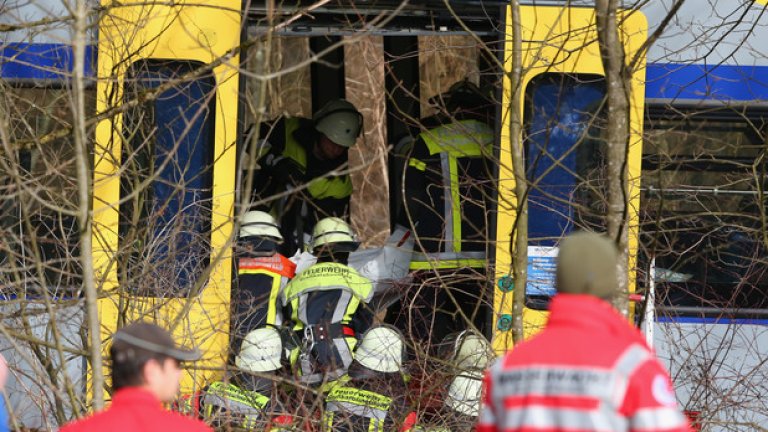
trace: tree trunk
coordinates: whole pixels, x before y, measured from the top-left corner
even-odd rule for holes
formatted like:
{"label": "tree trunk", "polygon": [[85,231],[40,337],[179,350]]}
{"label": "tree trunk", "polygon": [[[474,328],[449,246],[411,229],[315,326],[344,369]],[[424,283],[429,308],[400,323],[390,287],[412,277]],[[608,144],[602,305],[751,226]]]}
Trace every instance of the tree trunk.
{"label": "tree trunk", "polygon": [[607,225],[608,235],[614,239],[620,252],[617,287],[616,306],[623,314],[628,315],[628,300],[626,294],[628,290],[628,221],[627,156],[629,141],[629,97],[630,75],[624,61],[625,55],[619,33],[617,17],[618,0],[598,0],[595,4],[599,47],[604,68],[607,91],[607,110],[605,139],[607,147],[607,173],[608,195]]}
{"label": "tree trunk", "polygon": [[528,189],[524,159],[525,155],[522,137],[522,102],[521,98],[522,74],[522,45],[520,5],[518,0],[513,0],[510,5],[512,21],[511,33],[513,46],[512,51],[512,64],[510,78],[512,93],[510,97],[510,138],[511,142],[513,171],[515,181],[516,219],[511,237],[511,254],[513,258],[512,266],[514,286],[512,318],[513,316],[512,331],[514,344],[524,339],[523,314],[527,282],[528,211],[527,202]]}
{"label": "tree trunk", "polygon": [[91,206],[92,178],[89,160],[90,155],[86,127],[85,88],[85,51],[87,42],[88,14],[88,3],[84,0],[77,0],[74,19],[73,55],[74,59],[72,84],[73,88],[73,114],[75,125],[73,132],[75,147],[77,171],[77,215],[79,231],[80,257],[83,275],[83,288],[85,299],[87,332],[90,340],[89,353],[92,379],[93,409],[97,411],[103,408],[104,379],[103,372],[100,323],[98,312],[98,293],[96,288],[92,250],[92,219]]}

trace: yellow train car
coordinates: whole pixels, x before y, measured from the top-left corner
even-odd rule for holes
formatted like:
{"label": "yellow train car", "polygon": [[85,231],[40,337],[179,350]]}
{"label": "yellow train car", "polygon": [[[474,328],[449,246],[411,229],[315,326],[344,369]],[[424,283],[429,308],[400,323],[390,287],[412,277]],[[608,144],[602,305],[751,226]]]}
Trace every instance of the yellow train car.
{"label": "yellow train car", "polygon": [[181,383],[186,392],[206,378],[206,371],[223,366],[228,342],[232,218],[235,200],[235,138],[237,127],[239,46],[241,34],[241,2],[237,0],[215,0],[201,3],[179,2],[164,3],[104,0],[99,26],[96,109],[101,118],[95,132],[93,195],[93,247],[97,276],[104,290],[98,304],[105,350],[115,330],[130,320],[145,319],[169,326],[180,342],[200,347],[206,355]]}
{"label": "yellow train car", "polygon": [[[596,196],[590,189],[603,187],[600,181],[605,142],[600,143],[601,109],[606,94],[603,66],[599,50],[594,8],[521,6],[522,56],[521,105],[527,177],[531,184],[528,197],[529,214],[528,279],[523,317],[524,335],[529,337],[546,323],[546,303],[554,292],[554,266],[558,240],[572,229],[590,227],[598,229],[604,226],[599,209],[589,209]],[[496,230],[496,277],[494,287],[494,347],[498,352],[512,347],[512,296],[524,294],[515,290],[512,272],[511,236],[516,219],[510,126],[512,51],[513,41],[507,36],[504,56],[505,71],[500,148],[499,206]],[[630,99],[630,143],[627,156],[628,191],[630,195],[629,222],[629,269],[633,268],[638,246],[638,226],[644,93],[644,74],[636,73],[632,81]],[[632,59],[646,40],[648,23],[639,11],[620,13],[620,33],[627,59]],[[512,22],[511,9],[507,9],[507,23]],[[634,282],[630,280],[630,291],[634,291]],[[636,66],[642,71],[644,62]],[[508,23],[508,35],[512,34]]]}
{"label": "yellow train car", "polygon": [[[240,1],[222,0],[200,4],[177,2],[169,5],[106,1],[99,25],[97,111],[102,120],[97,124],[94,166],[94,252],[98,276],[104,289],[99,308],[104,342],[123,323],[143,317],[172,327],[180,340],[200,347],[207,356],[182,384],[186,392],[207,379],[211,371],[222,366],[227,354],[232,264],[230,255],[236,192],[236,138],[238,131],[238,103],[245,90],[239,87],[239,46],[244,26]],[[590,208],[603,166],[604,143],[599,138],[602,106],[606,94],[593,10],[585,7],[521,6],[523,75],[521,97],[527,173],[532,185],[530,192],[529,256],[544,264],[530,272],[524,317],[526,335],[535,331],[546,319],[546,300],[552,293],[551,266],[559,237],[577,227],[601,227],[600,209]],[[508,26],[504,48],[503,94],[498,143],[499,164],[495,236],[495,248],[492,305],[488,307],[496,350],[512,347],[510,327],[513,290],[510,239],[516,217],[509,131],[511,32]],[[632,82],[628,166],[630,200],[629,267],[633,267],[637,248],[641,139],[644,85],[639,73]],[[620,29],[627,58],[632,58],[646,38],[647,24],[641,12],[622,13]],[[319,73],[310,79],[313,90],[332,83]]]}

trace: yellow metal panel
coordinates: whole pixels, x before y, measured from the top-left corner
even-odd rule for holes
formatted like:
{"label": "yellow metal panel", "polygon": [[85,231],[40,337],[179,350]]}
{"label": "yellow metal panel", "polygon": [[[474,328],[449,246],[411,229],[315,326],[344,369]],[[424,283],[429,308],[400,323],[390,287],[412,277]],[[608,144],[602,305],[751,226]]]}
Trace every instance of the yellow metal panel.
{"label": "yellow metal panel", "polygon": [[459,189],[459,181],[458,164],[456,155],[449,153],[448,157],[449,171],[451,199],[451,221],[445,221],[452,224],[452,234],[453,252],[460,252],[462,248],[462,222],[461,201],[461,197]]}
{"label": "yellow metal panel", "polygon": [[[125,107],[122,98],[124,76],[130,65],[144,59],[184,60],[197,61],[211,66],[216,85],[216,96],[211,247],[213,267],[208,280],[200,293],[189,298],[175,299],[131,298],[131,310],[125,312],[129,320],[143,317],[170,326],[175,323],[175,334],[179,341],[200,347],[205,354],[199,370],[223,366],[228,342],[229,306],[231,271],[230,247],[234,201],[236,155],[234,145],[236,137],[239,57],[236,50],[240,40],[241,17],[239,0],[218,0],[203,2],[180,1],[156,4],[136,0],[116,2],[104,0],[102,4],[106,11],[99,22],[97,104],[97,113],[105,118],[97,124],[94,160],[94,253],[97,274],[104,292],[99,308],[105,350],[116,327],[125,300],[114,294],[118,283],[115,256],[118,246],[119,197],[120,189],[119,175],[121,148],[122,111]],[[190,390],[196,382],[200,383],[205,377],[187,375],[182,384],[183,390]]]}
{"label": "yellow metal panel", "polygon": [[[520,94],[524,98],[526,87],[536,76],[545,73],[586,74],[604,75],[597,39],[594,12],[592,8],[523,6],[521,10],[522,36],[523,90]],[[511,237],[516,216],[515,211],[514,179],[512,169],[510,126],[511,84],[508,77],[511,72],[511,50],[514,44],[507,38],[505,46],[505,77],[503,81],[503,97],[500,158],[499,200],[496,240],[496,282],[507,276],[511,276]],[[630,273],[630,290],[634,291],[635,281],[631,269],[635,267],[638,242],[640,175],[642,151],[642,129],[644,93],[644,70],[645,62],[643,53],[643,60],[636,68],[630,99],[630,146],[628,154],[628,170],[630,201],[629,263]],[[647,21],[639,11],[620,13],[621,24],[620,28],[628,60],[633,58],[647,36]],[[502,290],[497,282],[494,289],[494,323],[504,318],[511,318],[513,291]],[[526,337],[540,329],[546,321],[546,313],[526,309],[523,314],[524,330]],[[511,330],[502,330],[494,326],[493,347],[500,352],[512,347]],[[507,9],[507,23],[511,23],[511,8]],[[523,116],[523,99],[519,106]],[[513,32],[508,28],[507,35]]]}
{"label": "yellow metal panel", "polygon": [[475,268],[483,268],[487,267],[487,261],[484,259],[441,259],[437,258],[431,259],[428,261],[411,261],[409,268],[411,270],[425,270],[448,269]]}
{"label": "yellow metal panel", "polygon": [[[628,287],[630,292],[634,292],[636,287],[636,274],[637,256],[639,248],[639,221],[641,186],[642,152],[642,140],[644,113],[645,89],[646,55],[643,51],[639,57],[639,62],[635,65],[635,69],[630,96],[630,137],[627,157],[628,161],[629,228],[628,237],[628,244],[629,258],[628,262],[629,276]],[[628,60],[636,56],[647,38],[648,23],[646,17],[638,12],[627,12],[622,16],[623,22],[620,28],[622,39],[628,56]],[[634,313],[634,308],[630,307],[630,314]]]}

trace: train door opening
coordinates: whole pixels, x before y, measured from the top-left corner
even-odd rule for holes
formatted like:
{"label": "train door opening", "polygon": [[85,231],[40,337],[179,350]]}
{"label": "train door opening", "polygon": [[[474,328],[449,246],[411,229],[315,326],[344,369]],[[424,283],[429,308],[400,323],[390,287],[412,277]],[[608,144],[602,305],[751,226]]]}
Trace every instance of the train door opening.
{"label": "train door opening", "polygon": [[[338,28],[318,26],[289,31],[263,38],[249,51],[245,63],[250,77],[259,73],[276,77],[270,80],[246,78],[244,109],[240,122],[245,131],[255,122],[266,122],[283,116],[311,118],[313,112],[329,100],[342,97],[354,104],[364,117],[364,132],[349,153],[349,163],[345,168],[352,176],[351,220],[365,247],[381,246],[397,224],[403,226],[417,236],[415,252],[423,257],[420,263],[411,266],[413,282],[398,287],[400,298],[381,319],[395,324],[426,347],[450,333],[473,326],[489,336],[493,302],[488,294],[490,257],[494,222],[493,181],[496,175],[496,116],[500,77],[496,52],[487,48],[496,46],[500,36],[490,27],[477,32],[484,40],[483,45],[464,31],[430,31],[411,29],[406,36],[392,35],[392,30],[368,33],[364,36]],[[469,132],[474,123],[446,111],[452,87],[463,82],[487,96],[485,109],[489,114],[482,129],[483,143],[466,143],[467,149],[442,156],[449,165],[443,172],[440,151],[433,153],[436,164],[427,171],[435,181],[422,184],[422,192],[430,187],[435,193],[421,202],[431,218],[421,221],[408,214],[408,205],[416,202],[405,186],[415,165],[426,160],[412,155],[410,149],[421,133],[458,120],[466,120],[460,132]],[[257,36],[261,27],[254,25],[248,28],[249,37]],[[240,191],[241,203],[250,195],[250,191]],[[245,141],[238,154],[244,156],[249,143]],[[264,101],[264,112],[257,111],[258,101]],[[432,232],[420,233],[419,228],[429,228]],[[268,67],[264,61],[268,58],[273,59]]]}

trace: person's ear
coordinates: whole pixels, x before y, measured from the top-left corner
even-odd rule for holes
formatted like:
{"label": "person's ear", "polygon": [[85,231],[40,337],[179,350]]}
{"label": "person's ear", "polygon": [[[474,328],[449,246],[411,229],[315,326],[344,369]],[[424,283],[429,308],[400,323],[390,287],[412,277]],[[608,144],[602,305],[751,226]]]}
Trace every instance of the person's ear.
{"label": "person's ear", "polygon": [[143,370],[143,376],[145,384],[151,384],[157,381],[158,378],[162,376],[163,370],[163,364],[156,359],[152,358],[147,361],[144,365]]}

